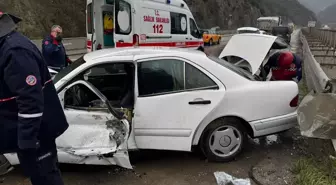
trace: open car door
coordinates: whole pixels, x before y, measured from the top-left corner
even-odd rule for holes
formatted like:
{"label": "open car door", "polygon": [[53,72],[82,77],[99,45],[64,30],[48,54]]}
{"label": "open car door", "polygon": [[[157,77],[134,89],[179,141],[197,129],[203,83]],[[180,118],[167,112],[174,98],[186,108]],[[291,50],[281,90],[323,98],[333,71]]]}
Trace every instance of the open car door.
{"label": "open car door", "polygon": [[[130,133],[130,126],[127,120],[123,116],[123,114],[112,107],[106,97],[97,89],[87,81],[79,80],[68,86],[58,94],[64,104],[64,111],[70,126],[68,130],[63,135],[58,138],[56,142],[59,152],[59,161],[65,163],[86,164],[107,165],[116,164],[116,165],[131,169],[132,167],[129,160],[127,144]],[[89,106],[80,104],[82,100],[93,96],[99,98],[91,102]],[[66,105],[72,102],[72,105]]]}
{"label": "open car door", "polygon": [[[112,107],[106,97],[96,89],[93,85],[86,81],[78,80],[65,87],[58,95],[64,108],[64,111],[69,124],[69,127],[64,134],[59,137],[56,141],[58,152],[59,162],[62,163],[83,164],[102,165],[117,165],[125,168],[132,169],[128,154],[128,147],[127,143],[130,135],[130,126],[128,121],[124,118],[123,114]],[[12,165],[20,164],[16,154],[5,154],[5,156]],[[94,99],[94,101],[89,103],[89,105],[83,104],[86,98]]]}

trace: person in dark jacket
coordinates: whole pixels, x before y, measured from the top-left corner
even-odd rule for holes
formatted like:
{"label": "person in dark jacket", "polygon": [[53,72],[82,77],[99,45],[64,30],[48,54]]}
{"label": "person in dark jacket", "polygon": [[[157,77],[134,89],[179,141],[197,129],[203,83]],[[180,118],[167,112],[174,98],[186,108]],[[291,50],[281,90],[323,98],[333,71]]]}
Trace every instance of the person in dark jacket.
{"label": "person in dark jacket", "polygon": [[62,29],[59,25],[55,25],[53,26],[52,26],[50,35],[47,36],[42,42],[42,52],[45,59],[48,65],[48,67],[59,72],[59,71],[67,66],[67,65],[71,63],[71,61],[67,55],[66,56],[66,51],[62,42]]}
{"label": "person in dark jacket", "polygon": [[16,31],[16,25],[21,19],[11,15],[1,13],[0,16],[0,154],[9,153],[17,153],[21,165],[25,174],[29,176],[33,185],[64,185],[58,166],[57,151],[55,139],[67,130],[68,124],[60,102],[53,84],[46,64],[38,48],[26,37]]}
{"label": "person in dark jacket", "polygon": [[270,71],[272,71],[272,80],[276,81],[277,80],[292,80],[298,83],[302,78],[302,61],[299,56],[291,52],[287,51],[281,51],[272,55],[269,59],[267,63],[264,67],[266,74],[269,74]]}

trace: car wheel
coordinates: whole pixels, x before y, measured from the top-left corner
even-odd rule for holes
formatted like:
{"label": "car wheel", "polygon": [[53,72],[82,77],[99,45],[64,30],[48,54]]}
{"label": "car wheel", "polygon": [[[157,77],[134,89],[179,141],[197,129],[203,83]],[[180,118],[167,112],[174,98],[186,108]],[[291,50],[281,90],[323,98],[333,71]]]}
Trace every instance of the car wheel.
{"label": "car wheel", "polygon": [[232,160],[239,154],[240,154],[243,148],[244,144],[247,139],[247,135],[245,129],[241,124],[239,120],[230,118],[221,119],[214,122],[209,126],[204,134],[202,141],[202,145],[203,151],[205,155],[209,161],[218,162],[227,162]]}
{"label": "car wheel", "polygon": [[219,38],[217,43],[219,46],[221,39],[221,38]]}
{"label": "car wheel", "polygon": [[213,45],[213,41],[214,40],[210,39],[209,44],[209,46],[212,46]]}

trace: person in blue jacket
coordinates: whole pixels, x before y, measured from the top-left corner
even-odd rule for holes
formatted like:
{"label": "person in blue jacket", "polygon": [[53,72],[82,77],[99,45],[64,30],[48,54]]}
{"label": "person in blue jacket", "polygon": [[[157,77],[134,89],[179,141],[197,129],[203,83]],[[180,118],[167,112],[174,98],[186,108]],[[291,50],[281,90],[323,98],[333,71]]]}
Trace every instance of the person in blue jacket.
{"label": "person in blue jacket", "polygon": [[60,70],[64,68],[69,64],[71,63],[71,61],[68,56],[67,57],[66,51],[62,42],[62,29],[59,25],[55,25],[53,26],[52,26],[50,35],[47,36],[42,42],[42,52],[45,59],[48,65],[48,67],[59,72]]}
{"label": "person in blue jacket", "polygon": [[64,185],[58,166],[57,149],[55,139],[66,131],[68,127],[67,121],[47,67],[42,55],[37,47],[26,37],[16,31],[17,25],[15,24],[22,20],[9,14],[0,13],[0,154],[9,153],[17,153],[21,165],[26,175],[28,175],[33,185]]}

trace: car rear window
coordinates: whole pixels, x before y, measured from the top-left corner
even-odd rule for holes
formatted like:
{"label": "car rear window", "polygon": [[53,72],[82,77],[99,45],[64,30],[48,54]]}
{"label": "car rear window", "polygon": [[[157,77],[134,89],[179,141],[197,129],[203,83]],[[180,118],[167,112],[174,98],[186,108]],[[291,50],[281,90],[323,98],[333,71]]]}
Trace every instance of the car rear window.
{"label": "car rear window", "polygon": [[259,33],[259,31],[245,30],[241,30],[237,32],[241,34],[242,33]]}
{"label": "car rear window", "polygon": [[288,27],[274,27],[272,31],[273,35],[280,34],[289,34],[289,32],[290,32]]}
{"label": "car rear window", "polygon": [[249,80],[255,81],[255,77],[251,74],[245,70],[238,67],[222,59],[216,57],[210,56],[208,56],[208,58],[224,67],[228,69],[245,78]]}

